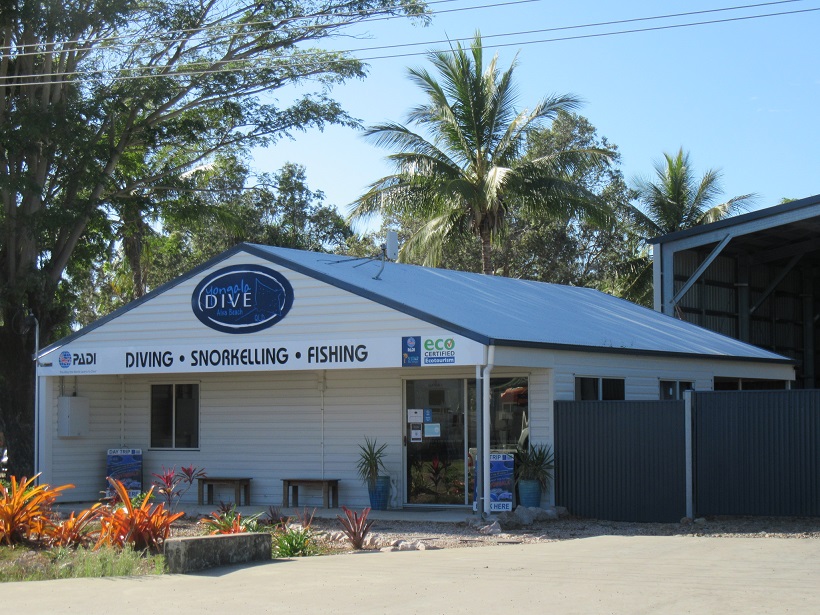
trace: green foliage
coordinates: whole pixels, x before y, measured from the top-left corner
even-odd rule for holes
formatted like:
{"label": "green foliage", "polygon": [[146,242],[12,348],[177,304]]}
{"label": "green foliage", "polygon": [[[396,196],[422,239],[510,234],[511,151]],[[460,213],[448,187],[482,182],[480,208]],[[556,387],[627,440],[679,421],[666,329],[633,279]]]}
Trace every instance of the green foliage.
{"label": "green foliage", "polygon": [[549,486],[553,478],[554,464],[554,455],[550,446],[541,444],[537,444],[524,448],[519,447],[516,452],[516,481],[527,480],[537,480],[545,491]]}
{"label": "green foliage", "polygon": [[137,494],[131,498],[131,504],[135,507],[139,507],[143,505],[146,501],[150,501],[154,498],[153,491],[147,492],[141,492]]}
{"label": "green foliage", "polygon": [[366,135],[376,144],[396,151],[388,157],[395,164],[395,173],[375,181],[356,203],[352,216],[359,219],[377,213],[420,221],[401,249],[403,260],[417,256],[426,265],[438,265],[448,244],[464,244],[467,238],[479,239],[480,270],[487,274],[497,273],[492,261],[492,247],[508,233],[514,207],[528,217],[573,213],[601,214],[602,206],[589,191],[571,178],[575,167],[593,165],[608,153],[593,149],[564,149],[546,156],[525,157],[528,134],[563,111],[575,109],[581,102],[572,95],[548,96],[530,110],[518,112],[514,106],[516,101],[513,75],[515,63],[504,72],[497,67],[497,55],[485,65],[481,38],[478,33],[468,49],[459,45],[447,52],[433,52],[428,56],[438,76],[434,77],[425,69],[410,69],[410,79],[421,88],[427,102],[409,111],[407,119],[423,133],[393,122],[368,128]]}
{"label": "green foliage", "polygon": [[359,513],[342,506],[345,517],[338,515],[336,516],[342,526],[344,532],[354,549],[358,550],[363,548],[364,542],[373,524],[373,520],[368,521],[368,516],[371,509],[369,507],[364,509]]}
{"label": "green foliage", "polygon": [[274,557],[300,557],[311,556],[319,554],[320,550],[317,544],[313,530],[308,527],[302,527],[288,526],[276,532],[273,536],[273,553]]}
{"label": "green foliage", "polygon": [[[114,299],[100,302],[104,312],[130,296],[140,296],[150,284],[142,259],[159,220],[209,219],[204,200],[180,198],[201,191],[193,172],[223,158],[242,160],[252,148],[269,146],[300,131],[332,125],[358,125],[327,93],[333,85],[366,75],[364,65],[349,54],[321,49],[324,40],[374,16],[421,16],[426,7],[415,0],[363,0],[352,7],[342,0],[288,2],[159,0],[155,2],[25,3],[25,10],[3,10],[3,38],[0,56],[0,201],[0,336],[0,422],[11,445],[11,474],[28,474],[33,462],[33,377],[29,366],[34,331],[21,335],[19,323],[31,310],[39,320],[42,345],[70,331],[76,304],[82,304],[84,318],[98,312],[93,293],[107,285]],[[115,256],[131,270],[106,270],[102,264]],[[231,196],[217,186],[223,202],[232,202]]]}
{"label": "green foliage", "polygon": [[45,551],[29,552],[20,549],[0,548],[0,582],[34,581],[55,579],[121,576],[156,575],[165,573],[165,559],[159,555],[147,555],[129,548],[121,549],[106,547],[94,550],[61,548],[57,548]]}
{"label": "green foliage", "polygon": [[723,203],[715,203],[722,192],[720,170],[708,169],[700,179],[696,177],[690,161],[689,153],[681,149],[674,155],[664,152],[663,161],[656,163],[654,180],[639,177],[634,181],[640,206],[633,211],[636,224],[649,238],[717,221],[747,209],[756,196],[749,194],[734,197]]}
{"label": "green foliage", "polygon": [[365,437],[365,445],[359,444],[360,452],[357,464],[357,472],[360,479],[371,489],[375,487],[377,477],[385,470],[384,459],[386,454],[387,444],[378,445],[375,438],[371,440],[369,437]]}
{"label": "green foliage", "polygon": [[224,534],[232,534],[250,532],[258,532],[265,531],[265,525],[260,519],[262,513],[243,518],[242,514],[236,510],[236,505],[234,504],[229,507],[223,507],[219,510],[212,512],[210,517],[201,520],[200,523],[206,526],[211,535]]}

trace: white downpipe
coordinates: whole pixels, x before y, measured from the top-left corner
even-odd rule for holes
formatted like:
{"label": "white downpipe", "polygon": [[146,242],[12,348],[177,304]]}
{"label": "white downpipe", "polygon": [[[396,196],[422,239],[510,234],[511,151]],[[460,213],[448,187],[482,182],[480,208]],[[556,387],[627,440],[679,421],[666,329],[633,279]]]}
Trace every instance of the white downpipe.
{"label": "white downpipe", "polygon": [[[41,441],[40,392],[40,378],[39,369],[40,365],[39,358],[39,322],[34,316],[35,328],[35,350],[33,355],[34,369],[34,472],[35,476],[39,475],[41,471],[40,455],[41,453]],[[36,483],[39,484],[39,478]]]}
{"label": "white downpipe", "polygon": [[[475,469],[475,500],[473,503],[473,509],[474,513],[480,514],[484,511],[481,503],[483,500],[483,463],[479,463],[478,456],[481,451],[483,446],[482,425],[483,410],[482,397],[483,388],[482,381],[483,365],[475,365],[476,373],[475,372],[476,383],[476,401],[474,410],[476,421],[476,457],[473,461]],[[485,348],[485,363],[486,361],[486,346]],[[468,480],[465,484],[469,484]]]}
{"label": "white downpipe", "polygon": [[120,448],[125,448],[125,383],[124,376],[120,374],[121,388],[121,396],[120,419]]}
{"label": "white downpipe", "polygon": [[489,346],[487,362],[483,370],[482,387],[482,401],[483,405],[482,426],[482,447],[483,511],[484,515],[489,515],[491,502],[490,493],[490,406],[491,399],[490,392],[490,381],[491,375],[494,365],[494,346]]}
{"label": "white downpipe", "polygon": [[318,387],[321,397],[321,406],[320,410],[321,414],[321,478],[325,479],[325,401],[326,379],[326,371],[323,370],[318,381]]}

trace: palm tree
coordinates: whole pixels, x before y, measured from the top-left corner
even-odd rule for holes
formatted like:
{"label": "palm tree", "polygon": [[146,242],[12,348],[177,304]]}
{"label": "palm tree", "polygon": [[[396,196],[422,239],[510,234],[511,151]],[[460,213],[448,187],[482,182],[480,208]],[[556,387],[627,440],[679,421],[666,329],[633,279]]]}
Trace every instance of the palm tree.
{"label": "palm tree", "polygon": [[444,243],[472,237],[480,241],[483,273],[492,275],[491,246],[506,232],[509,213],[515,205],[523,215],[570,211],[576,213],[600,211],[589,192],[569,178],[575,166],[606,155],[598,150],[572,150],[526,160],[527,132],[554,118],[559,111],[576,109],[581,101],[572,95],[549,95],[531,110],[515,111],[516,89],[512,80],[516,61],[503,73],[498,67],[496,54],[485,68],[481,38],[478,32],[468,50],[459,45],[447,51],[429,53],[429,58],[438,74],[438,79],[424,69],[409,69],[409,77],[426,94],[426,102],[408,112],[408,122],[416,125],[432,136],[431,140],[403,125],[392,122],[368,128],[365,135],[379,146],[397,150],[388,157],[395,165],[395,173],[379,179],[355,202],[351,217],[358,220],[379,213],[416,218],[423,221],[421,228],[404,244],[403,253],[424,255],[423,264],[434,265],[439,261]]}
{"label": "palm tree", "polygon": [[717,221],[746,210],[756,197],[753,193],[734,197],[723,203],[713,204],[722,192],[720,181],[720,170],[708,169],[698,181],[691,167],[688,153],[681,148],[675,156],[664,152],[664,160],[655,164],[655,182],[640,177],[634,181],[636,190],[642,209],[634,208],[633,213],[637,225],[645,234],[645,239]]}
{"label": "palm tree", "polygon": [[[717,221],[746,210],[754,201],[757,195],[749,194],[734,197],[724,202],[715,204],[722,192],[720,182],[721,174],[719,170],[709,168],[699,180],[695,174],[690,163],[689,153],[680,148],[675,156],[664,152],[664,159],[654,164],[655,179],[638,178],[633,181],[640,207],[633,207],[631,212],[634,223],[644,240],[692,227]],[[620,295],[641,304],[652,305],[652,261],[645,246],[642,253],[624,264],[625,276]]]}

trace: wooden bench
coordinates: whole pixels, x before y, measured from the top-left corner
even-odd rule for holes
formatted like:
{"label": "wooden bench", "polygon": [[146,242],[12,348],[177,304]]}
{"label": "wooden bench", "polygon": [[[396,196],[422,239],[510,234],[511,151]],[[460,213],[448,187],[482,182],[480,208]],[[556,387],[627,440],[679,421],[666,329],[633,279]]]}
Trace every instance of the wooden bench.
{"label": "wooden bench", "polygon": [[241,505],[241,495],[244,490],[244,502],[246,506],[250,504],[250,482],[252,479],[248,477],[205,477],[203,478],[198,478],[198,504],[202,506],[205,488],[207,487],[207,504],[213,504],[214,494],[214,485],[229,485],[234,487],[234,497],[236,505]]}
{"label": "wooden bench", "polygon": [[338,508],[338,487],[339,479],[291,479],[282,479],[283,485],[283,508],[290,508],[290,491],[292,488],[292,499],[294,507],[298,507],[298,486],[322,486],[323,500],[323,507],[330,508]]}

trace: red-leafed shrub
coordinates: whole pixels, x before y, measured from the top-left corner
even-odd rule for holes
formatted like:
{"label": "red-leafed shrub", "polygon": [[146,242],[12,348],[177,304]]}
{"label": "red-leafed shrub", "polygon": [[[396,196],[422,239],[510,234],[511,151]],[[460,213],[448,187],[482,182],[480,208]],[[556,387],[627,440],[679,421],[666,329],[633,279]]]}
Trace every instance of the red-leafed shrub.
{"label": "red-leafed shrub", "polygon": [[140,506],[134,506],[128,496],[127,490],[121,482],[109,477],[108,480],[114,489],[119,499],[119,505],[101,509],[101,529],[97,546],[108,545],[121,547],[129,545],[138,550],[146,549],[156,553],[160,552],[163,543],[170,533],[171,524],[185,514],[181,512],[175,513],[168,512],[162,503],[152,507],[150,503],[150,497],[146,498]]}
{"label": "red-leafed shrub", "polygon": [[10,545],[21,541],[39,537],[46,532],[51,525],[51,507],[58,495],[66,489],[73,488],[71,484],[52,488],[48,484],[34,485],[37,475],[29,479],[23,477],[19,482],[14,476],[10,477],[9,486],[0,485],[0,542]]}

